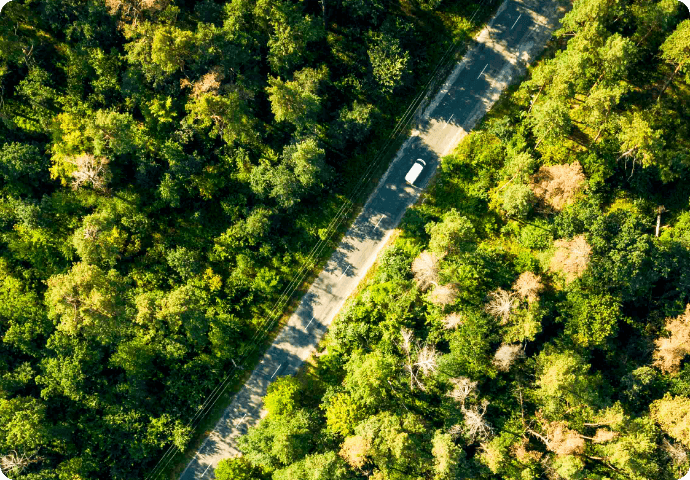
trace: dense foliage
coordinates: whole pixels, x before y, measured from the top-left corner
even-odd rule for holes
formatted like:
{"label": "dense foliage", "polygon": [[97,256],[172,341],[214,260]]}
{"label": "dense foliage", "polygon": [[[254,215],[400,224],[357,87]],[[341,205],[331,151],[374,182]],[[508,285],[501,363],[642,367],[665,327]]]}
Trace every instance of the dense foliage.
{"label": "dense foliage", "polygon": [[669,480],[681,477],[690,465],[690,275],[690,26],[687,10],[676,1],[576,0],[543,60],[443,162],[425,201],[408,211],[394,245],[383,251],[372,279],[347,304],[331,328],[323,350],[299,378],[300,388],[290,379],[280,379],[267,395],[268,416],[239,441],[245,456],[222,462],[219,479],[224,471],[250,472],[247,478],[390,479],[554,479]]}
{"label": "dense foliage", "polygon": [[[305,263],[312,248],[327,237],[328,225],[372,154],[367,147],[382,143],[447,47],[475,27],[466,19],[478,9],[474,2],[349,0],[13,0],[0,13],[0,385],[0,465],[13,479],[144,479],[169,444],[184,448],[193,432],[189,422],[215,386],[252,345],[275,301]],[[297,426],[307,417],[297,416],[292,423]]]}

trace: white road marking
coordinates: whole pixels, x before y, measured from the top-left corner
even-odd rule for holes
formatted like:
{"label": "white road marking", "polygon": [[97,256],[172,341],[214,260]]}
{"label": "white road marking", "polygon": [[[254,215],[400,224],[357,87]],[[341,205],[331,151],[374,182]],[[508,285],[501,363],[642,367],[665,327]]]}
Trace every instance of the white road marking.
{"label": "white road marking", "polygon": [[339,282],[342,278],[346,273],[349,269],[349,264],[348,266],[344,272],[343,272],[339,278]]}
{"label": "white road marking", "polygon": [[449,118],[447,122],[450,122],[454,116],[454,114],[452,114],[450,118]]}
{"label": "white road marking", "polygon": [[[426,108],[423,118],[428,119],[434,112],[434,110],[443,100],[445,105],[446,96],[448,92],[448,85],[452,85],[457,79],[460,73],[468,69],[468,56],[465,56],[461,62],[455,67],[451,75],[444,84],[444,88],[435,96],[431,104]],[[520,45],[518,58],[515,60],[529,61],[532,57],[528,54],[533,51],[533,47],[536,43],[541,47],[541,35],[533,34],[529,34],[524,42]],[[467,128],[471,130],[471,128],[485,112],[486,106],[477,106],[474,113],[472,109],[463,124]],[[223,450],[219,447],[227,445],[234,450],[234,437],[220,439],[219,441],[217,437],[213,437],[212,446],[211,450],[214,452],[219,452]],[[534,12],[527,16],[535,20],[534,25],[530,27],[530,31],[538,32],[538,26],[546,27],[544,31],[552,31],[551,25],[547,23],[544,16],[535,17]],[[372,255],[363,266],[359,266],[356,270],[358,279],[364,276],[376,259],[376,255]],[[406,154],[400,150],[394,160],[382,179],[378,188],[383,188],[390,173],[396,166],[396,162]],[[208,436],[199,450],[195,454],[194,458],[187,467],[181,478],[185,478],[185,472],[199,464],[195,464],[195,460],[201,452],[205,451],[205,447],[212,437]],[[341,302],[337,302],[335,298],[333,301],[337,304],[331,313],[322,321],[327,321],[339,311],[345,302],[347,298],[342,298]],[[225,454],[211,453],[208,456],[215,465],[222,458],[228,456]],[[488,105],[493,105],[494,100],[494,95],[496,88],[489,90],[487,96],[489,101]],[[459,133],[451,140],[456,140],[461,136],[467,135],[467,133],[463,128],[458,126]],[[510,2],[504,2],[499,9],[497,14],[506,9],[504,8]],[[337,262],[332,262],[333,269],[337,269]],[[383,242],[391,236],[391,232],[388,232]],[[407,146],[412,139],[408,139],[404,145]],[[450,149],[452,144],[447,144],[445,148]],[[420,135],[418,131],[415,131],[415,135]],[[531,41],[528,39],[534,37]],[[245,391],[248,389],[243,387]],[[248,384],[250,386],[251,380]],[[479,11],[478,9],[475,14]]]}
{"label": "white road marking", "polygon": [[209,465],[206,469],[202,474],[202,478],[201,476],[202,479],[211,466],[211,464],[209,464]]}
{"label": "white road marking", "polygon": [[477,78],[478,79],[480,78],[488,66],[488,64],[487,64]]}
{"label": "white road marking", "polygon": [[521,18],[522,14],[520,14],[511,28],[511,30],[514,28],[520,18]]}
{"label": "white road marking", "polygon": [[381,222],[386,216],[387,215],[383,215],[379,220],[375,226],[375,228],[379,228],[378,227]]}
{"label": "white road marking", "polygon": [[274,373],[271,378],[272,379],[278,371],[282,365],[283,364],[279,365]]}
{"label": "white road marking", "polygon": [[315,317],[312,317],[312,318],[308,324],[306,328],[308,328],[313,321]]}

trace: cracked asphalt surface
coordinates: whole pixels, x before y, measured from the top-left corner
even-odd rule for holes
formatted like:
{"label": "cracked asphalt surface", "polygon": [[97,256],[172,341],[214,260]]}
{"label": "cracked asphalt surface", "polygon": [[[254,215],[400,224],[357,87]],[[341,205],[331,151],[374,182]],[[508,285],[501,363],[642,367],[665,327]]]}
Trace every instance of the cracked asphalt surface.
{"label": "cracked asphalt surface", "polygon": [[[371,266],[408,208],[415,202],[435,171],[442,157],[448,154],[477,123],[498,99],[505,88],[523,73],[526,66],[541,52],[566,10],[565,6],[554,0],[506,0],[486,27],[475,39],[474,45],[456,66],[432,101],[417,118],[422,118],[413,133],[398,151],[394,160],[325,267],[251,375],[181,475],[180,480],[214,479],[214,469],[222,459],[238,455],[236,440],[265,415],[262,400],[270,383],[280,376],[293,375],[313,352],[335,316]],[[413,188],[403,178],[418,157],[428,163]]]}

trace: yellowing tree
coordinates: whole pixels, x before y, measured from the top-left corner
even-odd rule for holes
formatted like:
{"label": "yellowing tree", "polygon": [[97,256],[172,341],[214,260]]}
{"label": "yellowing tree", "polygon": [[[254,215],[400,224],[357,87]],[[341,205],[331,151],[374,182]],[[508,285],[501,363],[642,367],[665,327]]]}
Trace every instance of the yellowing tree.
{"label": "yellowing tree", "polygon": [[663,371],[667,373],[678,373],[681,362],[686,355],[690,354],[690,304],[688,304],[685,313],[676,318],[670,318],[666,320],[665,329],[671,333],[671,336],[667,338],[660,338],[655,341],[656,347],[654,354],[655,365]]}
{"label": "yellowing tree", "polygon": [[671,437],[680,442],[687,448],[690,448],[690,398],[682,396],[672,396],[669,392],[661,399],[657,400],[650,405],[651,416],[661,427],[661,429]]}
{"label": "yellowing tree", "polygon": [[326,420],[329,431],[346,436],[354,432],[354,428],[361,418],[361,411],[350,395],[341,392],[329,399],[326,409]]}
{"label": "yellowing tree", "polygon": [[537,198],[555,210],[560,211],[566,206],[573,202],[576,196],[584,187],[586,178],[583,173],[580,163],[576,161],[571,164],[547,166],[542,166],[536,174],[531,177],[531,188]]}
{"label": "yellowing tree", "polygon": [[550,269],[553,271],[562,271],[566,276],[566,280],[571,281],[580,276],[586,269],[590,259],[591,252],[591,248],[582,234],[569,241],[564,239],[556,240],[555,245],[557,248],[556,252],[550,263]]}

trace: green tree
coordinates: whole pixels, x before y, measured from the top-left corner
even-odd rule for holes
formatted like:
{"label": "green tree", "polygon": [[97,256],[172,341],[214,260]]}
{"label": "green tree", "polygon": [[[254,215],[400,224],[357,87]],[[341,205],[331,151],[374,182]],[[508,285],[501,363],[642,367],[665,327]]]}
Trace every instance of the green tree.
{"label": "green tree", "polygon": [[609,295],[600,295],[589,294],[585,295],[573,295],[569,297],[574,310],[566,319],[566,333],[579,345],[583,347],[602,347],[608,338],[615,334],[621,317],[620,308],[621,304],[619,300]]}
{"label": "green tree", "polygon": [[424,419],[411,413],[398,415],[392,412],[384,411],[366,419],[355,428],[356,435],[366,439],[368,444],[367,455],[373,465],[383,473],[384,478],[401,479],[420,474],[424,467],[425,458],[421,449],[422,437],[426,432]]}
{"label": "green tree", "polygon": [[439,370],[445,375],[454,377],[467,376],[474,378],[485,375],[493,376],[496,370],[491,367],[492,355],[490,344],[497,339],[492,327],[494,322],[477,313],[469,311],[463,313],[463,322],[449,336],[449,342],[450,352],[439,359]]}
{"label": "green tree", "polygon": [[265,418],[254,428],[250,429],[246,435],[240,438],[238,445],[247,460],[253,464],[269,470],[274,470],[297,462],[314,448],[316,431],[316,418],[305,409],[298,409],[287,415],[271,415]]}
{"label": "green tree", "polygon": [[653,129],[651,120],[651,115],[645,112],[639,112],[635,111],[620,118],[620,131],[618,138],[621,144],[621,154],[619,159],[630,157],[634,159],[641,157],[643,166],[652,164],[659,154],[664,145],[661,131]]}
{"label": "green tree", "polygon": [[410,57],[409,52],[403,50],[398,39],[386,33],[378,32],[370,32],[368,36],[368,45],[367,52],[372,69],[373,77],[378,86],[379,91],[385,95],[389,95],[395,92],[399,88],[406,85],[410,66]]}
{"label": "green tree", "polygon": [[324,65],[319,70],[308,67],[294,73],[292,81],[284,81],[277,77],[269,76],[267,91],[271,105],[271,109],[277,121],[285,121],[293,124],[300,130],[304,130],[316,121],[316,117],[321,109],[322,98],[317,95],[320,83],[328,78],[328,68]]}
{"label": "green tree", "polygon": [[206,128],[211,127],[211,137],[219,136],[228,144],[238,141],[244,143],[252,143],[258,140],[255,130],[255,120],[249,110],[247,101],[252,97],[245,91],[238,90],[222,94],[211,92],[201,94],[187,103],[186,108],[189,113],[187,121],[199,128]]}
{"label": "green tree", "polygon": [[434,480],[450,480],[456,478],[461,466],[461,462],[464,456],[464,452],[461,447],[455,445],[450,434],[445,433],[441,430],[437,430],[432,439],[432,454],[434,458]]}
{"label": "green tree", "polygon": [[313,138],[308,138],[285,147],[280,162],[274,168],[269,160],[264,159],[250,173],[250,184],[253,191],[259,198],[274,198],[281,208],[290,209],[309,193],[315,191],[317,186],[322,185],[321,181],[327,178],[328,172],[324,162],[325,152]]}
{"label": "green tree", "polygon": [[237,457],[235,458],[221,460],[214,472],[215,476],[217,480],[267,480],[268,478],[263,472],[261,468],[253,465],[244,457]]}
{"label": "green tree", "polygon": [[169,250],[166,254],[166,258],[168,265],[176,271],[183,281],[187,281],[197,275],[201,270],[200,260],[198,252],[190,250],[183,246],[179,246],[174,249]]}
{"label": "green tree", "polygon": [[386,9],[383,0],[342,0],[342,5],[348,13],[359,20],[372,23],[374,25],[378,25],[380,18],[384,15]]}
{"label": "green tree", "polygon": [[502,194],[503,208],[508,215],[512,217],[523,218],[527,217],[532,207],[536,200],[535,196],[529,186],[522,184],[512,184],[506,188]]}
{"label": "green tree", "polygon": [[201,349],[209,343],[208,334],[210,317],[207,313],[207,301],[203,291],[193,284],[186,284],[171,291],[160,300],[160,308],[156,313],[156,318],[164,323],[172,336],[184,335],[189,346],[196,349]]}
{"label": "green tree", "polygon": [[122,311],[123,306],[119,291],[122,285],[122,278],[113,270],[105,272],[97,266],[79,262],[73,266],[68,273],[56,275],[48,279],[48,287],[45,298],[50,318],[55,320],[59,329],[72,336],[83,330],[108,342],[115,341],[113,334],[117,327],[118,318]]}
{"label": "green tree", "polygon": [[193,53],[194,41],[194,34],[190,32],[171,25],[165,25],[156,28],[151,45],[151,60],[161,68],[165,72],[170,74],[182,69],[183,71],[186,63]]}
{"label": "green tree", "polygon": [[31,193],[34,188],[38,187],[42,180],[47,180],[47,163],[46,159],[35,145],[14,142],[3,144],[0,148],[0,180],[2,184],[1,190],[12,196],[26,195]]}
{"label": "green tree", "polygon": [[321,39],[325,33],[321,23],[309,15],[302,15],[298,6],[291,2],[281,0],[273,3],[270,13],[269,21],[272,31],[268,41],[268,61],[274,72],[284,72],[293,70],[295,66],[302,64],[308,56],[308,45]]}
{"label": "green tree", "polygon": [[278,416],[289,415],[294,411],[299,402],[300,384],[296,378],[291,376],[280,377],[270,384],[267,390],[267,394],[264,398],[264,406],[268,411],[270,415]]}
{"label": "green tree", "polygon": [[354,403],[360,408],[365,408],[369,413],[385,407],[391,399],[391,387],[388,380],[394,376],[397,368],[397,362],[395,358],[377,350],[366,354],[360,351],[354,352],[345,367],[347,373],[343,382],[345,388]]}
{"label": "green tree", "polygon": [[475,237],[475,232],[472,224],[469,219],[453,208],[443,214],[442,221],[438,223],[432,222],[426,225],[426,232],[430,235],[429,248],[432,252],[440,256],[444,256],[447,254],[453,254],[465,251],[471,246]]}
{"label": "green tree", "polygon": [[2,339],[3,343],[11,346],[27,355],[38,355],[43,346],[42,337],[47,337],[52,329],[52,324],[48,320],[41,300],[37,293],[30,289],[28,285],[19,278],[12,274],[8,264],[4,260],[0,260],[0,311],[0,323],[4,332]]}
{"label": "green tree", "polygon": [[690,65],[690,20],[685,20],[678,25],[674,31],[664,42],[661,47],[662,54],[662,58],[676,67],[659,94],[659,99],[679,72],[685,71],[686,67]]}
{"label": "green tree", "polygon": [[115,212],[106,209],[85,217],[81,227],[76,230],[72,236],[72,243],[83,262],[107,268],[113,268],[124,250],[127,239],[127,235],[115,217]]}
{"label": "green tree", "polygon": [[272,477],[273,480],[290,480],[294,479],[315,480],[345,480],[353,478],[345,461],[332,451],[324,453],[318,453],[312,454],[286,468],[275,471]]}
{"label": "green tree", "polygon": [[590,367],[580,355],[570,351],[557,352],[550,349],[544,349],[537,358],[537,374],[535,395],[547,414],[557,416],[562,409],[582,405],[594,405],[597,401],[597,387],[598,379],[588,373]]}
{"label": "green tree", "polygon": [[335,136],[333,143],[338,149],[342,149],[351,143],[357,145],[366,141],[375,122],[375,118],[378,113],[375,106],[371,104],[364,104],[356,100],[351,107],[344,106],[339,113],[338,119],[333,125],[333,129]]}
{"label": "green tree", "polygon": [[590,457],[607,459],[611,474],[638,480],[658,477],[661,469],[658,458],[655,454],[659,433],[651,418],[646,416],[638,418],[628,418],[616,429],[614,440],[596,443],[592,447],[593,452]]}
{"label": "green tree", "polygon": [[48,444],[49,440],[49,424],[46,414],[46,406],[41,402],[33,398],[25,397],[16,397],[12,399],[0,398],[0,430],[2,434],[0,441],[3,451],[18,450],[25,453],[30,453]]}

